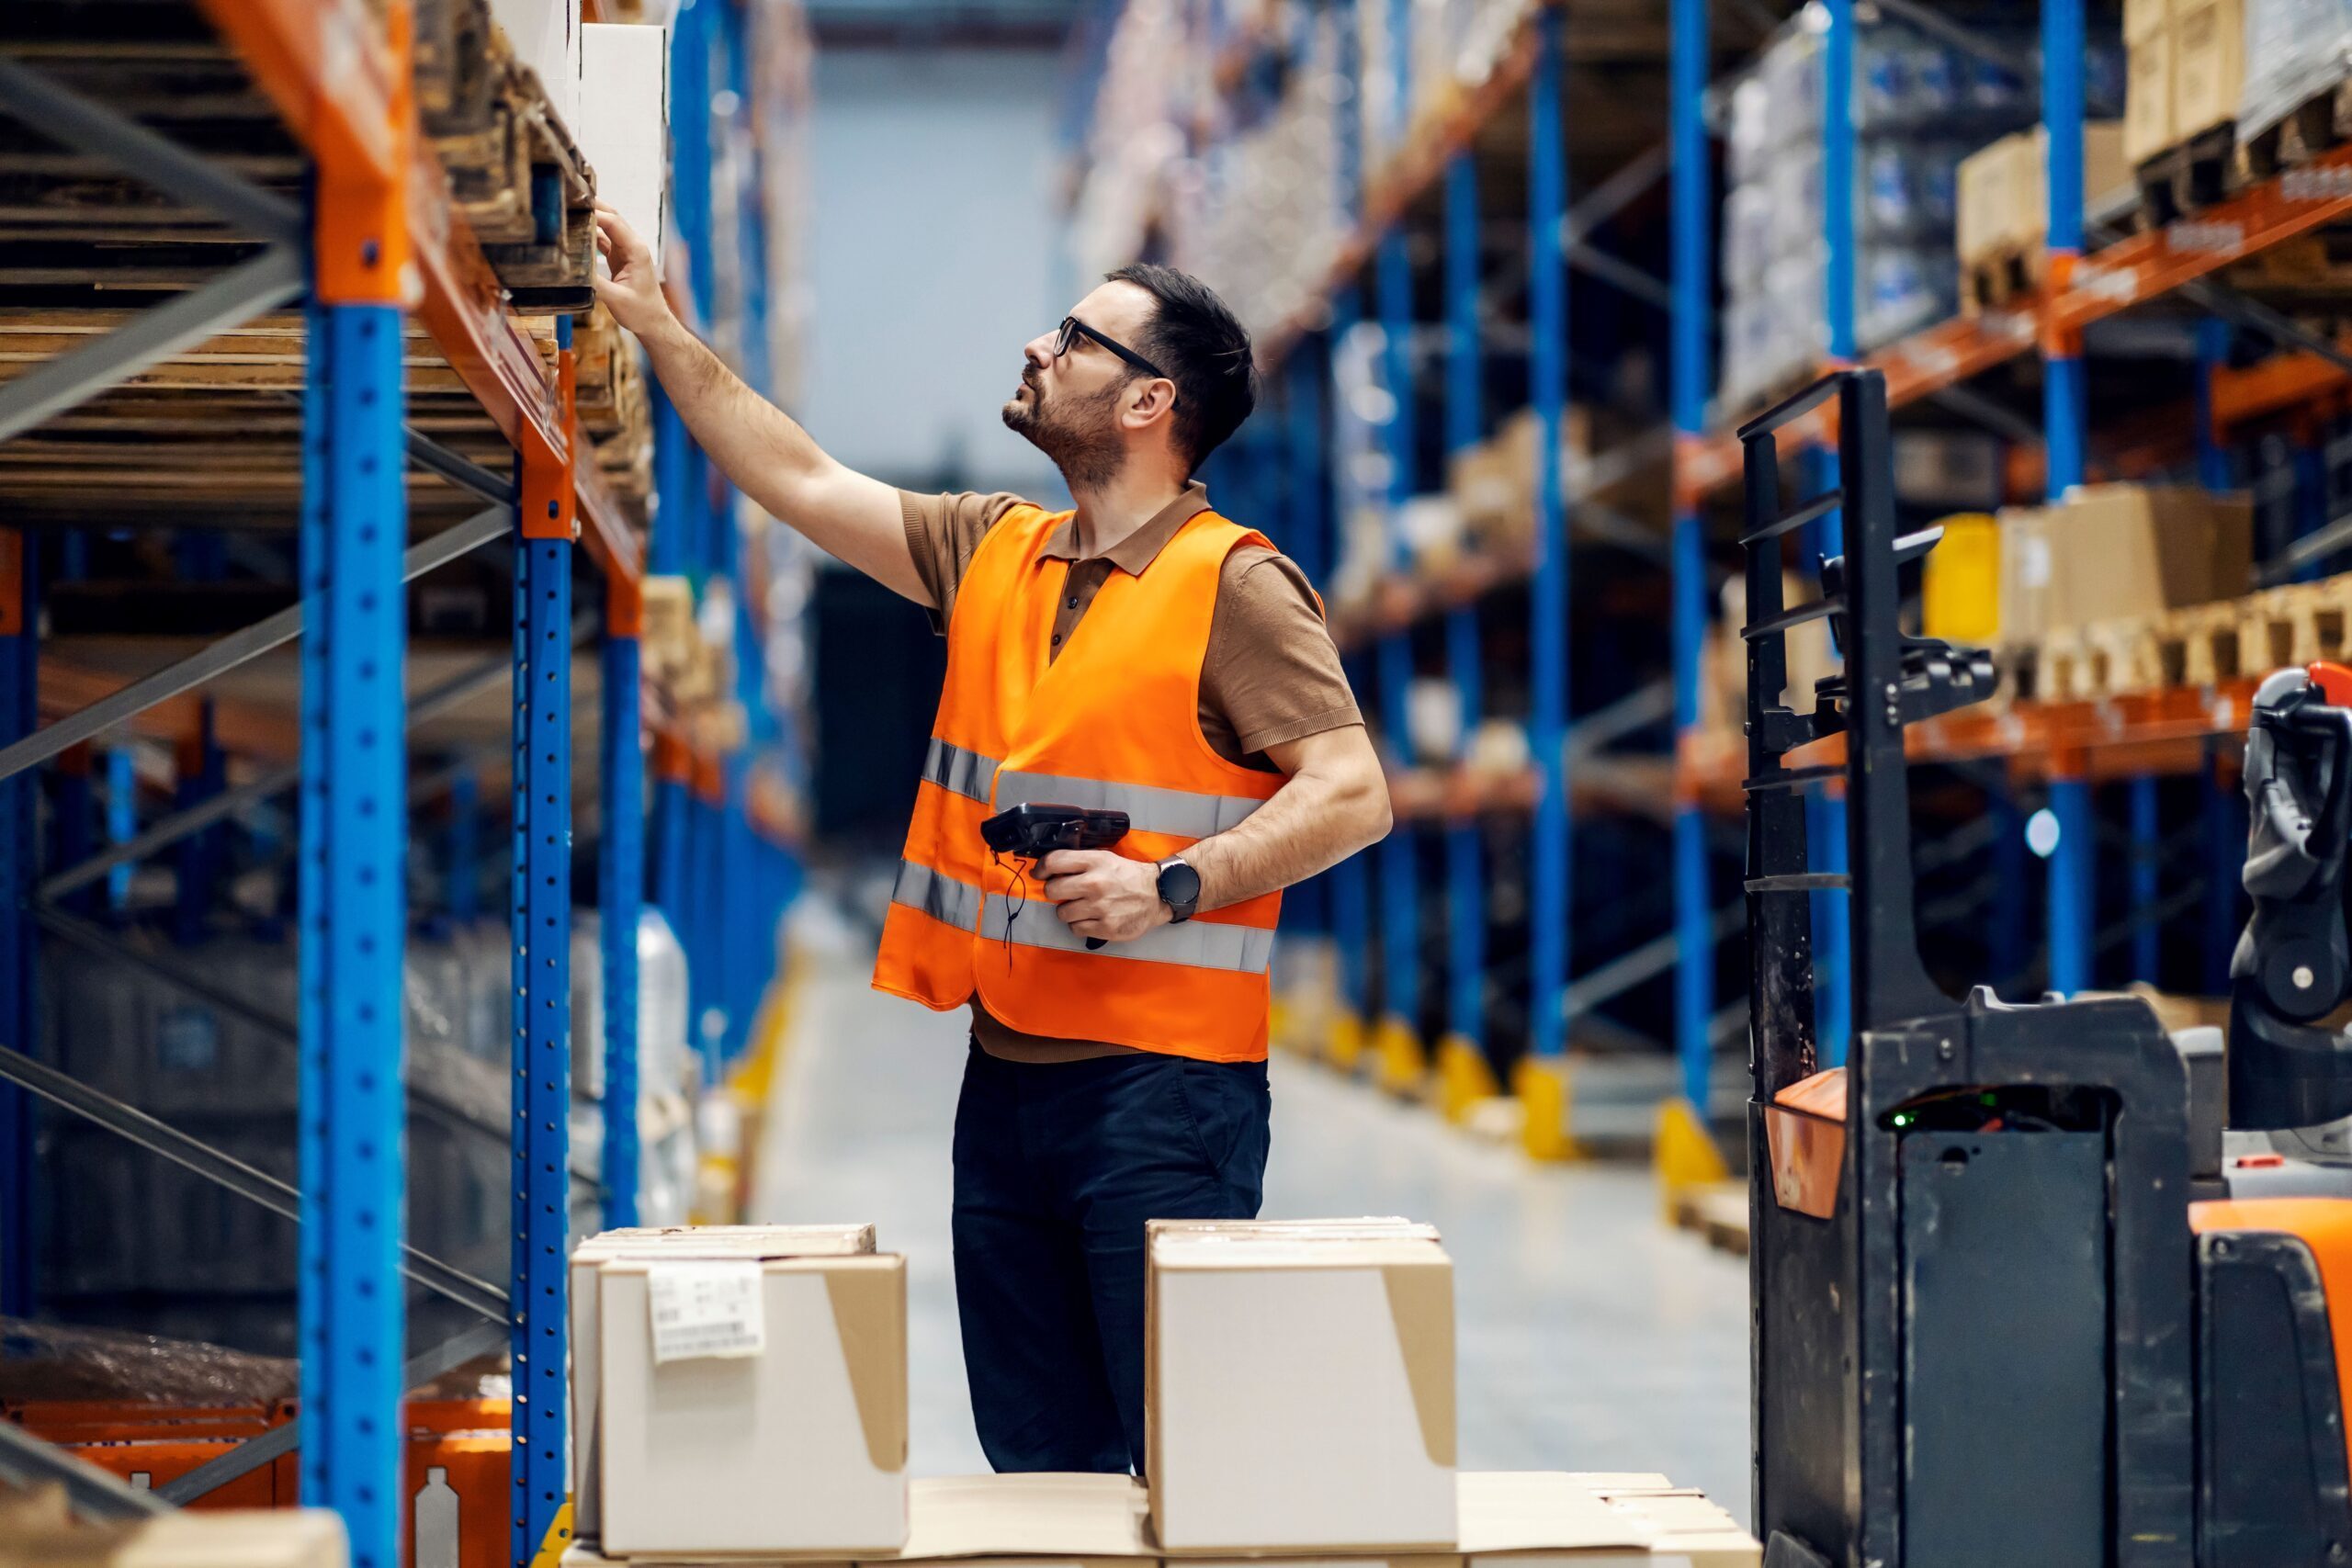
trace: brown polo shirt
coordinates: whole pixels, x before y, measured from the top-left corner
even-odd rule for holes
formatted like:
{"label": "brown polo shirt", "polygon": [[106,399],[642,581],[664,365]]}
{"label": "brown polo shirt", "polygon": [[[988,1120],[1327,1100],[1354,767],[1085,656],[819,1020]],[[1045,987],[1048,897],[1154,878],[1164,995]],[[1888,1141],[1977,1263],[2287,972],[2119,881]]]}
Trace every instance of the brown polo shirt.
{"label": "brown polo shirt", "polygon": [[[1199,721],[1204,736],[1220,756],[1246,767],[1276,773],[1265,749],[1363,721],[1336,649],[1304,573],[1287,558],[1265,547],[1244,546],[1230,553],[1224,563],[1200,684]],[[919,574],[933,603],[933,626],[944,635],[958,588],[981,539],[1022,498],[1006,493],[924,495],[900,492],[906,537]],[[1080,558],[1072,523],[1065,523],[1042,547],[1041,558],[1071,560],[1065,596],[1057,608],[1051,649],[1057,655],[1114,570],[1141,577],[1182,525],[1210,505],[1204,485],[1193,482],[1140,528],[1099,557]],[[989,1054],[1014,1060],[1053,1062],[1120,1053],[1125,1047],[1023,1034],[993,1019],[974,1000],[974,1033]]]}

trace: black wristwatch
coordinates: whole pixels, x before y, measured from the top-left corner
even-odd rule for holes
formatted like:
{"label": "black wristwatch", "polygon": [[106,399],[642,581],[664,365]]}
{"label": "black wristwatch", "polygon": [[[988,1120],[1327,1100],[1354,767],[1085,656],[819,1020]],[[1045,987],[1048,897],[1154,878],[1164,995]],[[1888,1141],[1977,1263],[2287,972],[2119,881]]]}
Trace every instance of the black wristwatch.
{"label": "black wristwatch", "polygon": [[1158,895],[1170,910],[1173,923],[1182,923],[1191,919],[1196,912],[1201,893],[1201,880],[1196,871],[1181,858],[1171,857],[1158,863]]}

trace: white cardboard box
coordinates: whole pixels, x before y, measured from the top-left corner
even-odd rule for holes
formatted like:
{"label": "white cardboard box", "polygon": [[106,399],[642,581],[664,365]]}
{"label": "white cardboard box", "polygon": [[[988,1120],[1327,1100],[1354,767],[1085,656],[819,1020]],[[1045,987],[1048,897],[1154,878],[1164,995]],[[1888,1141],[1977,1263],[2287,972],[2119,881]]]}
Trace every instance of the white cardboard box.
{"label": "white cardboard box", "polygon": [[346,1568],[349,1559],[346,1533],[340,1516],[323,1508],[170,1512],[117,1526],[93,1528],[83,1523],[53,1530],[28,1527],[0,1541],[0,1563],[58,1563],[74,1568]]}
{"label": "white cardboard box", "polygon": [[655,1360],[651,1296],[656,1272],[673,1267],[709,1267],[662,1258],[616,1258],[597,1269],[602,1317],[601,1526],[603,1550],[616,1556],[709,1553],[846,1556],[897,1553],[908,1535],[905,1260],[892,1254],[825,1258],[766,1258],[757,1261],[761,1348],[750,1355]]}
{"label": "white cardboard box", "polygon": [[1150,1238],[1147,1294],[1147,1418],[1153,1520],[1159,1545],[1166,1554],[1252,1556],[1342,1552],[1379,1556],[1401,1551],[1453,1551],[1456,1540],[1454,1336],[1452,1261],[1435,1241],[1408,1237],[1317,1237],[1167,1231]]}
{"label": "white cardboard box", "polygon": [[628,225],[650,243],[658,266],[664,253],[669,146],[667,28],[659,25],[589,23],[582,28],[579,60],[578,116],[571,123],[578,146],[595,174],[597,198],[615,208]]}
{"label": "white cardboard box", "polygon": [[577,99],[582,22],[580,0],[491,0],[492,18],[505,34],[517,61],[537,73],[549,104],[563,126],[576,133],[579,120]]}
{"label": "white cardboard box", "polygon": [[600,1452],[602,1321],[595,1270],[605,1262],[622,1257],[745,1258],[871,1254],[876,1247],[874,1225],[865,1224],[645,1227],[616,1229],[585,1239],[573,1251],[570,1266],[571,1451],[575,1538],[591,1542],[600,1538],[602,1526]]}

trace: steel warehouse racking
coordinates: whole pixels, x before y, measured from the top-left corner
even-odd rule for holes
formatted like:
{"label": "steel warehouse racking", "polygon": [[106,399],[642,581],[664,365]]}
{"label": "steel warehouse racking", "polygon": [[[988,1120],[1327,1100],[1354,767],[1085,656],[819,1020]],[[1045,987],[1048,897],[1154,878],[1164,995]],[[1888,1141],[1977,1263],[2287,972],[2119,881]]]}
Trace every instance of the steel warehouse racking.
{"label": "steel warehouse racking", "polygon": [[[609,326],[578,336],[590,172],[528,100],[510,106],[536,141],[516,234],[486,247],[473,227],[485,209],[422,126],[418,67],[452,6],[408,0],[115,0],[23,8],[0,24],[0,112],[33,134],[8,152],[9,179],[69,182],[11,211],[0,251],[0,1313],[25,1317],[39,1303],[42,1100],[297,1224],[300,1412],[155,1494],[131,1492],[0,1420],[0,1471],[62,1477],[87,1512],[127,1515],[192,1499],[299,1449],[301,1496],[342,1513],[359,1564],[400,1560],[405,1391],[488,1348],[511,1350],[513,1558],[533,1562],[567,1538],[564,1267],[578,1187],[609,1226],[638,1219],[639,919],[651,848],[654,897],[687,953],[696,1034],[712,1080],[746,1044],[770,966],[773,921],[794,890],[795,750],[772,708],[770,594],[747,576],[784,568],[656,397],[649,496],[628,438],[646,423],[611,400],[636,372]],[[806,96],[799,13],[785,1],[683,0],[670,30],[676,237],[671,283],[687,317],[764,389],[792,323],[769,307],[769,264],[790,245],[790,135]],[[299,1043],[299,1149],[280,1179],[40,1059],[41,937],[155,974],[232,1021]],[[480,807],[503,731],[512,788],[509,1120],[484,1119],[403,1069],[412,812],[447,795],[444,912],[463,922],[476,905]],[[164,665],[78,641],[90,659],[45,662],[40,645],[93,557],[160,525],[176,530],[178,573],[235,606],[222,565],[248,524],[297,521],[296,603]],[[299,791],[290,860],[299,980],[292,1029],[252,996],[93,912],[103,884],[117,907],[137,865],[175,849],[183,933],[200,925],[221,824],[251,817]],[[405,1243],[407,1121],[428,1113],[511,1144],[512,1270],[505,1291]],[[407,584],[497,543],[513,547],[512,650],[443,674],[449,638],[410,647]],[[573,807],[594,801],[604,1134],[598,1164],[572,1156]],[[746,648],[730,691],[690,712],[641,656],[648,581],[681,586]],[[106,850],[95,849],[91,740],[127,733],[176,743],[183,761],[171,807],[141,823],[129,748],[107,753]],[[574,617],[575,544],[604,579],[600,607]],[[429,741],[454,761],[412,771],[408,749]],[[299,676],[268,656],[300,638]],[[594,758],[574,747],[601,705]],[[253,758],[229,788],[229,753]]]}
{"label": "steel warehouse racking", "polygon": [[[1589,1010],[1640,985],[1664,986],[1681,1103],[1705,1108],[1712,1068],[1745,1008],[1718,1006],[1719,943],[1740,927],[1734,849],[1718,825],[1736,802],[1737,759],[1699,733],[1712,590],[1728,563],[1738,413],[1716,390],[1716,151],[1733,73],[1747,69],[1761,7],[1651,6],[1646,35],[1606,3],[1408,9],[1508,22],[1501,48],[1463,51],[1455,79],[1425,94],[1373,82],[1341,47],[1331,115],[1340,217],[1301,242],[1302,267],[1268,284],[1193,210],[1252,212],[1249,154],[1273,118],[1267,83],[1315,58],[1302,39],[1328,15],[1342,39],[1406,28],[1405,8],[1343,0],[1326,6],[1212,6],[1170,77],[1175,139],[1196,173],[1146,202],[1121,239],[1136,250],[1238,268],[1278,415],[1253,422],[1210,475],[1238,515],[1278,518],[1277,536],[1324,588],[1388,761],[1399,832],[1295,903],[1298,934],[1331,933],[1338,1017],[1293,960],[1290,1031],[1349,1067],[1368,1056],[1384,1082],[1462,1113],[1491,1089],[1504,989],[1526,998],[1528,1055],[1542,1066],[1606,1022]],[[1770,9],[1765,21],[1813,31],[1828,81],[1818,125],[1826,359],[1882,368],[1895,410],[1982,425],[2004,442],[2004,490],[2057,497],[2087,479],[2185,474],[2211,490],[2245,471],[2301,509],[2264,577],[2274,581],[2342,547],[2335,449],[2314,429],[2341,408],[2349,346],[2232,288],[2227,270],[2352,216],[2352,151],[2340,146],[2244,183],[2186,219],[2133,228],[2121,209],[2085,214],[2080,175],[2094,37],[2112,39],[2119,7],[2070,0],[1954,7],[1823,0]],[[2027,932],[2042,931],[2050,987],[2175,975],[2209,992],[2235,937],[2241,834],[2226,772],[2253,671],[2088,698],[2047,694],[1914,728],[1914,758],[1949,766],[1990,811],[1921,855],[1990,866],[1969,898],[2005,984],[2027,980]],[[1865,354],[1856,328],[1859,43],[1865,22],[1898,22],[2023,83],[2048,141],[2047,264],[2037,283],[1995,307],[1911,329]],[[1532,541],[1415,561],[1402,525],[1436,456],[1476,443],[1522,353],[1543,469]],[[1638,427],[1570,473],[1556,468],[1569,366],[1593,326],[1565,293],[1570,275],[1663,314],[1669,437]],[[1671,590],[1642,606],[1666,621],[1673,740],[1642,751],[1642,703],[1568,698],[1568,668],[1606,680],[1567,605],[1574,562],[1596,547],[1664,571]],[[1367,592],[1345,592],[1351,454],[1340,432],[1358,321],[1380,326],[1379,510],[1387,555]],[[1450,759],[1415,756],[1409,682],[1442,670],[1464,716],[1495,712],[1527,686],[1525,767],[1470,756],[1467,718]],[[1661,145],[1593,147],[1641,115],[1561,112],[1586,82],[1576,62],[1604,58],[1623,74],[1663,65]],[[1589,811],[1661,822],[1670,877],[1608,870],[1589,890],[1571,886],[1590,848],[1569,824]],[[2162,352],[2196,359],[2171,404],[2101,373],[2099,355],[2146,351],[2114,332],[2191,313]],[[1530,202],[1505,244],[1527,282],[1525,317],[1508,319],[1514,288],[1480,271],[1481,190],[1518,180]],[[1532,1151],[1564,1152],[1558,1080],[1521,1066],[1514,1076]],[[1106,259],[1088,176],[1136,178],[1097,123],[1080,183],[1080,257]],[[1781,434],[1784,455],[1815,467],[1810,491],[1836,489],[1829,414],[1820,411]],[[1593,929],[1653,881],[1671,884],[1672,914],[1644,941]],[[2025,816],[2044,795],[2057,831],[2040,919],[2030,918]],[[1120,27],[1147,6],[1130,6],[1089,29],[1108,75],[1097,121],[1111,120]],[[1500,929],[1523,859],[1530,911],[1524,980]],[[1834,1057],[1845,1029],[1842,976],[1821,976],[1821,1033]],[[1388,92],[1412,105],[1384,156],[1362,145]],[[2161,959],[2166,924],[2193,921],[2202,972]],[[1807,800],[1822,840],[1842,846],[1842,801],[1820,787]],[[1842,952],[1840,897],[1817,896],[1817,951]],[[1836,554],[1835,502],[1804,522],[1807,550]],[[1659,516],[1627,525],[1626,479],[1666,498]],[[1649,626],[1619,623],[1625,660],[1645,660]],[[2157,782],[2201,777],[2195,811]],[[2100,924],[2101,883],[2127,916]],[[1444,358],[1413,397],[1418,359]]]}

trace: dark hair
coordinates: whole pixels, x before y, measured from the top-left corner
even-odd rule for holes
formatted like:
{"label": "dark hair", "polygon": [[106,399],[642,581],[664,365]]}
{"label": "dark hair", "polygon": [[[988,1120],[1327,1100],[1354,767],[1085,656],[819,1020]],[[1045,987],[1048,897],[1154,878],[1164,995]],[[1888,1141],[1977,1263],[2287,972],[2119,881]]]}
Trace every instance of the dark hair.
{"label": "dark hair", "polygon": [[1173,414],[1175,441],[1193,470],[1243,423],[1255,407],[1256,383],[1253,351],[1248,332],[1216,293],[1194,276],[1163,265],[1138,262],[1106,274],[1106,280],[1133,284],[1153,295],[1158,307],[1138,347],[1175,382],[1178,394]]}

